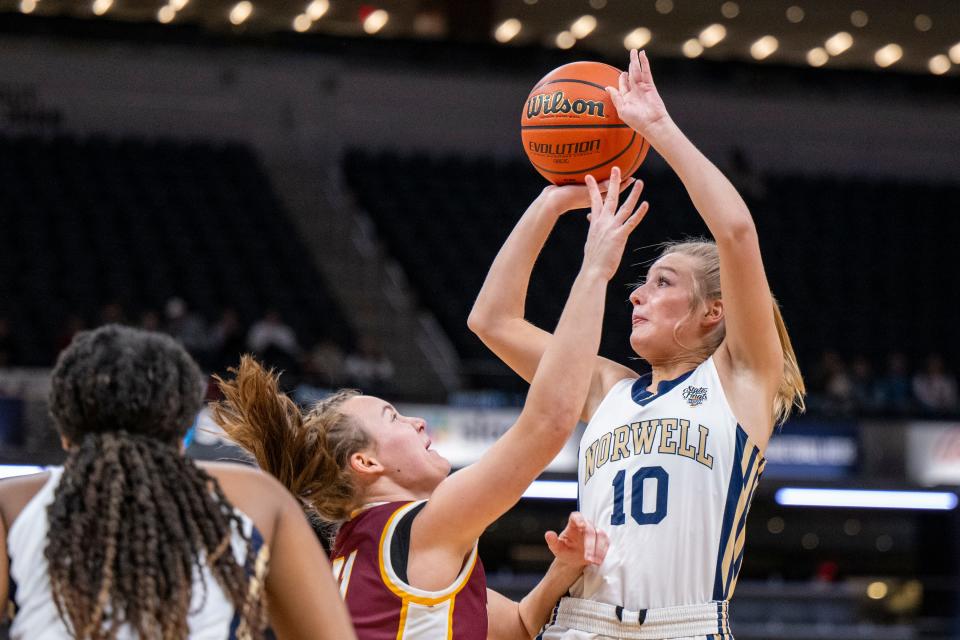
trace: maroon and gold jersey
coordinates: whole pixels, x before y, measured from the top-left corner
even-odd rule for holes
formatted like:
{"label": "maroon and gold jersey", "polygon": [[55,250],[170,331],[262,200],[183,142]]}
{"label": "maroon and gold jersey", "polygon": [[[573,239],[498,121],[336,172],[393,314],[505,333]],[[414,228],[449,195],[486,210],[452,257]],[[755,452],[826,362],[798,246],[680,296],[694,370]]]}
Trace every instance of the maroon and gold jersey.
{"label": "maroon and gold jersey", "polygon": [[407,581],[407,562],[412,521],[427,501],[382,503],[363,509],[340,528],[333,549],[333,569],[356,630],[359,640],[485,640],[487,635],[487,600],[485,575],[475,545],[453,583],[441,591],[427,591],[410,586]]}

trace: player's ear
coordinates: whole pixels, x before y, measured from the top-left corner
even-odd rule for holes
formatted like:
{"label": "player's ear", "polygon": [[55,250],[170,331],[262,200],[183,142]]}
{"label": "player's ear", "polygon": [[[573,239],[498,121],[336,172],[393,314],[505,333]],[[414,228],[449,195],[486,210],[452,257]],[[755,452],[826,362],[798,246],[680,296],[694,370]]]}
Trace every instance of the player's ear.
{"label": "player's ear", "polygon": [[368,451],[360,451],[352,454],[349,459],[349,467],[362,478],[370,479],[371,481],[384,472],[384,466]]}
{"label": "player's ear", "polygon": [[723,300],[717,299],[715,300],[711,300],[706,303],[706,309],[701,321],[704,326],[711,329],[719,323],[724,317]]}

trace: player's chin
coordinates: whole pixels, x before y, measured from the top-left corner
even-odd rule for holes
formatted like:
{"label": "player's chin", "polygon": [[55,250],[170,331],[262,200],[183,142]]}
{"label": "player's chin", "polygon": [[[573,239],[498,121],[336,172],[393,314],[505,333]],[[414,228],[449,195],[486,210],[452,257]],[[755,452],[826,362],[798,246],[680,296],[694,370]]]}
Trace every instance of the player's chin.
{"label": "player's chin", "polygon": [[444,477],[449,474],[452,467],[451,463],[444,457],[435,451],[433,450],[428,450],[428,454],[435,466],[443,472]]}
{"label": "player's chin", "polygon": [[641,357],[644,357],[644,353],[648,350],[651,344],[650,333],[648,327],[644,324],[633,326],[629,339],[630,345],[634,352]]}

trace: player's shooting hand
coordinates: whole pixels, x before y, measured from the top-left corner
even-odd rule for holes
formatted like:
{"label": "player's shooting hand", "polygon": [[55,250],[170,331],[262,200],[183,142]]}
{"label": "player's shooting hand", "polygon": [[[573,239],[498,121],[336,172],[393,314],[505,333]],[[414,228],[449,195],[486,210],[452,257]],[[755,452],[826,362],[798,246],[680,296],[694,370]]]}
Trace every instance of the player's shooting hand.
{"label": "player's shooting hand", "polygon": [[[554,185],[546,186],[541,195],[550,209],[558,214],[562,214],[575,209],[589,208],[591,204],[589,190],[586,184],[573,184],[558,186]],[[635,178],[631,177],[621,181],[618,187],[618,195],[635,182]],[[601,193],[606,194],[609,188],[610,179],[597,183]]]}
{"label": "player's shooting hand", "polygon": [[617,87],[607,87],[606,89],[621,119],[632,128],[649,139],[651,130],[660,124],[669,122],[667,111],[654,83],[650,66],[645,52],[631,51],[628,71],[621,73]]}
{"label": "player's shooting hand", "polygon": [[609,546],[609,539],[604,531],[595,529],[579,512],[573,512],[569,517],[567,525],[560,534],[550,531],[544,533],[547,545],[558,561],[572,566],[583,567],[591,564],[596,565],[602,564]]}
{"label": "player's shooting hand", "polygon": [[590,226],[584,251],[583,269],[595,270],[609,281],[618,270],[627,239],[649,210],[649,204],[644,202],[637,206],[643,187],[643,181],[637,181],[621,207],[617,209],[620,180],[620,170],[615,167],[611,173],[610,186],[604,197],[592,176],[586,176],[586,183],[591,203],[591,212],[588,216]]}

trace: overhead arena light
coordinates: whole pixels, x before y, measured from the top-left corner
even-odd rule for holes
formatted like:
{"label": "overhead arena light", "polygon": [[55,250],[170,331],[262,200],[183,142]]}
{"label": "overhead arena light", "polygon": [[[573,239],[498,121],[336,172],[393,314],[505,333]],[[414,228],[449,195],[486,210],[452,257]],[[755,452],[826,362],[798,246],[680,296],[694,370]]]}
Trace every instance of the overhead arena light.
{"label": "overhead arena light", "polygon": [[623,42],[625,48],[629,50],[636,49],[641,49],[649,43],[652,37],[652,32],[648,29],[644,27],[639,27],[627,34]]}
{"label": "overhead arena light", "polygon": [[561,49],[569,49],[575,45],[576,41],[576,37],[569,31],[562,31],[556,36],[555,41],[556,46]]}
{"label": "overhead arena light", "polygon": [[763,60],[770,56],[778,49],[779,45],[777,38],[771,35],[766,35],[756,41],[751,45],[750,52],[752,57],[757,60]]}
{"label": "overhead arena light", "polygon": [[959,42],[950,48],[948,52],[950,60],[955,64],[960,64],[960,42]]}
{"label": "overhead arena light", "polygon": [[37,4],[37,0],[21,0],[19,4],[19,10],[25,14],[29,14],[33,12],[36,8]]}
{"label": "overhead arena light", "polygon": [[853,38],[849,32],[841,31],[830,37],[825,43],[825,50],[832,56],[838,56],[848,50],[853,45]]}
{"label": "overhead arena light", "polygon": [[522,28],[522,23],[517,18],[509,18],[498,25],[494,33],[495,40],[500,43],[506,43],[510,41],[518,35]]}
{"label": "overhead arena light", "polygon": [[297,15],[294,19],[292,25],[295,31],[299,33],[303,33],[309,30],[313,23],[310,17],[305,13]]}
{"label": "overhead arena light", "polygon": [[593,16],[588,14],[580,17],[570,26],[570,31],[576,39],[580,39],[584,38],[594,31],[597,25],[597,19]]}
{"label": "overhead arena light", "polygon": [[933,27],[933,22],[929,15],[923,14],[918,14],[914,20],[914,25],[917,30],[923,32],[929,31]]}
{"label": "overhead arena light", "polygon": [[170,0],[169,4],[174,10],[179,12],[186,7],[190,0]]}
{"label": "overhead arena light", "polygon": [[940,54],[932,57],[928,62],[928,68],[930,72],[936,75],[942,75],[948,72],[951,67],[951,60],[945,54]]}
{"label": "overhead arena light", "polygon": [[685,56],[689,58],[695,58],[702,54],[704,49],[700,42],[696,39],[692,38],[683,43],[682,51]]}
{"label": "overhead arena light", "polygon": [[162,23],[165,24],[172,22],[176,15],[176,10],[173,6],[169,5],[164,5],[158,10],[157,15],[157,20]]}
{"label": "overhead arena light", "polygon": [[325,15],[329,9],[330,4],[328,0],[313,0],[307,7],[304,14],[307,15],[311,21],[317,21]]}
{"label": "overhead arena light", "polygon": [[368,14],[363,20],[363,30],[368,34],[372,35],[377,33],[389,22],[389,14],[386,10],[380,9],[376,9]]}
{"label": "overhead arena light", "polygon": [[894,64],[902,58],[903,52],[902,48],[897,43],[891,43],[876,51],[874,58],[876,64],[884,69]]}
{"label": "overhead arena light", "polygon": [[775,495],[775,501],[783,506],[836,507],[919,510],[953,510],[958,502],[957,494],[950,492],[873,490],[849,489],[796,488],[789,487],[779,489]]}
{"label": "overhead arena light", "polygon": [[820,67],[826,64],[829,59],[829,55],[825,49],[821,47],[817,47],[807,51],[806,58],[809,65],[816,67]]}
{"label": "overhead arena light", "polygon": [[794,5],[789,7],[786,11],[786,16],[788,20],[792,23],[796,24],[802,22],[805,16],[805,11],[799,6]]}
{"label": "overhead arena light", "polygon": [[736,2],[728,1],[723,3],[721,7],[721,12],[724,17],[730,19],[736,18],[740,12],[740,7]]}
{"label": "overhead arena light", "polygon": [[233,25],[238,26],[247,21],[253,12],[253,6],[251,2],[247,0],[242,0],[242,1],[233,6],[229,14],[229,20]]}
{"label": "overhead arena light", "polygon": [[578,496],[578,483],[575,481],[558,481],[538,480],[533,482],[523,494],[523,498],[555,499],[576,500]]}
{"label": "overhead arena light", "polygon": [[104,15],[109,11],[113,4],[113,0],[94,0],[92,7],[92,11],[95,15],[100,16]]}
{"label": "overhead arena light", "polygon": [[722,24],[716,23],[704,28],[699,35],[699,43],[705,48],[710,48],[721,42],[727,36],[727,30]]}

